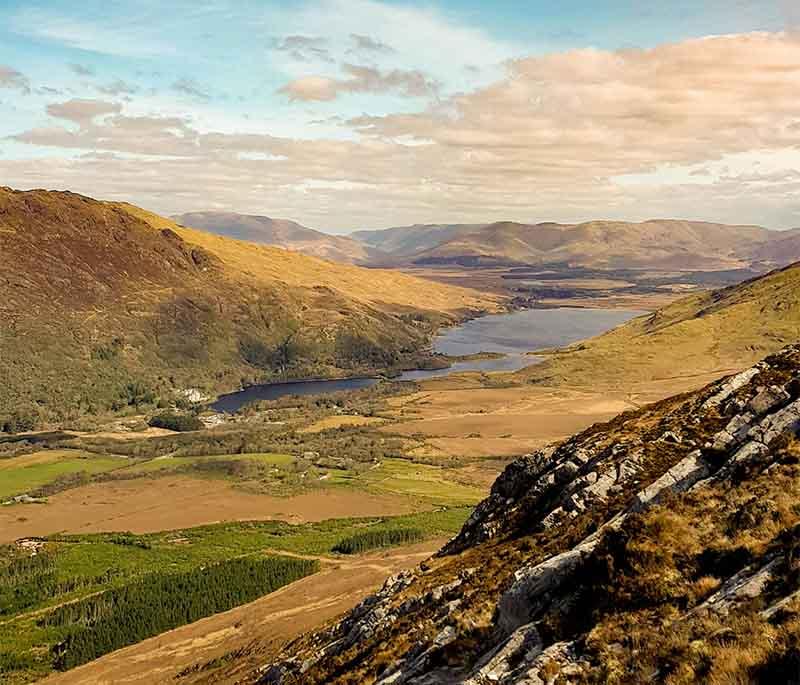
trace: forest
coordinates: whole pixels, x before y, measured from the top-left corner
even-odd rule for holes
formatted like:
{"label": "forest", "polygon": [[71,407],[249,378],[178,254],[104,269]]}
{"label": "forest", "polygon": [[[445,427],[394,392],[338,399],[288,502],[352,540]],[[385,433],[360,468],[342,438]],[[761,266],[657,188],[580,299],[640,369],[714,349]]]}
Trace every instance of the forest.
{"label": "forest", "polygon": [[317,570],[317,561],[272,556],[240,558],[183,573],[153,573],[136,582],[85,598],[77,602],[63,605],[41,619],[40,626],[70,627],[66,638],[53,647],[54,665],[58,670],[67,670],[97,658],[102,655],[161,633],[254,600]]}

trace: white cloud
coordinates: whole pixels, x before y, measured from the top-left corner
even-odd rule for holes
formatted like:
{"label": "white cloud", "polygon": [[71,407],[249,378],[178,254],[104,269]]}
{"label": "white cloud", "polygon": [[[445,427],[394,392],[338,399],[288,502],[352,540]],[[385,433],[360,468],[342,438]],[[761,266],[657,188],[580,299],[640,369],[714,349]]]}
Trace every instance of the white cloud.
{"label": "white cloud", "polygon": [[[398,68],[408,70],[419,70],[432,74],[436,79],[459,87],[464,84],[463,66],[467,63],[495,66],[520,53],[520,47],[495,39],[481,29],[465,25],[435,9],[408,5],[391,4],[374,0],[312,0],[296,9],[285,9],[267,14],[263,20],[270,31],[327,37],[332,55],[339,61],[346,61],[354,40],[361,53],[371,47],[370,55],[381,69]],[[290,76],[308,76],[308,73],[295,73],[298,64],[285,64]]]}
{"label": "white cloud", "polygon": [[349,64],[344,64],[343,69],[347,78],[335,78],[316,76],[309,76],[294,80],[279,90],[292,101],[331,101],[346,93],[381,93],[396,92],[405,97],[431,97],[437,95],[441,85],[429,78],[423,72],[396,69],[384,72],[375,68]]}

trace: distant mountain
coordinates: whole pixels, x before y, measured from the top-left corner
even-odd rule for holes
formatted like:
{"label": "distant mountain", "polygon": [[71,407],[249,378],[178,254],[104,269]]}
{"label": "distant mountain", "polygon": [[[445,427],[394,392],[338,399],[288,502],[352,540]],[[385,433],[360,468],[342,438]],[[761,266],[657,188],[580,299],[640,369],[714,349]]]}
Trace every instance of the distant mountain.
{"label": "distant mountain", "polygon": [[756,262],[762,267],[782,266],[800,258],[800,231],[778,232],[756,226],[728,225],[706,222],[674,220],[651,220],[644,222],[594,221],[576,224],[500,222],[482,225],[424,225],[387,229],[383,231],[357,231],[353,237],[392,255],[396,260],[415,265],[436,265],[453,264],[467,266],[492,265],[556,265],[599,269],[650,268],[677,270],[714,270],[744,268]]}
{"label": "distant mountain", "polygon": [[437,246],[461,236],[477,232],[484,228],[488,224],[418,224],[410,226],[398,227],[379,230],[362,230],[351,233],[351,237],[371,247],[395,257],[408,257]]}
{"label": "distant mountain", "polygon": [[392,366],[424,348],[435,325],[493,302],[475,292],[421,280],[403,274],[334,263],[272,247],[244,242],[178,226],[172,221],[128,204],[102,202],[71,193],[39,191],[22,192],[0,187],[0,426],[5,413],[23,410],[36,413],[45,421],[146,405],[192,387],[211,393],[238,388],[243,383],[274,379],[350,375]]}
{"label": "distant mountain", "polygon": [[776,232],[772,239],[765,243],[759,245],[748,255],[755,261],[761,261],[777,265],[786,265],[800,258],[800,228],[796,228],[788,231]]}
{"label": "distant mountain", "polygon": [[383,261],[385,256],[380,251],[348,237],[330,235],[304,226],[291,220],[270,218],[266,216],[248,215],[229,212],[192,212],[171,217],[180,225],[196,228],[232,238],[274,246],[341,263],[360,264]]}
{"label": "distant mountain", "polygon": [[774,239],[774,233],[758,226],[730,226],[703,222],[668,220],[654,220],[641,223],[595,221],[578,224],[541,223],[533,225],[505,222],[492,224],[472,233],[463,234],[412,256],[412,261],[417,264],[457,263],[466,264],[482,263],[557,264],[594,268],[653,268],[706,270],[743,267],[749,264],[749,253]]}

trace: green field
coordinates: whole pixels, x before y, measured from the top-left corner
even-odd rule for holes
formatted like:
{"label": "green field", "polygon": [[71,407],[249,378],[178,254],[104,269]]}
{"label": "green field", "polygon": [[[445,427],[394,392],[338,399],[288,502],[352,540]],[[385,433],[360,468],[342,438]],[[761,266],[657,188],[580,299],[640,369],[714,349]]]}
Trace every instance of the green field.
{"label": "green field", "polygon": [[82,472],[92,475],[119,469],[131,463],[126,457],[100,456],[76,450],[54,450],[46,453],[38,453],[0,461],[0,500],[31,491],[51,483],[61,477]]}
{"label": "green field", "polygon": [[365,489],[372,492],[405,495],[436,506],[463,506],[476,504],[486,496],[486,492],[481,488],[456,482],[450,476],[447,468],[416,463],[402,459],[386,459],[376,468],[358,472],[348,471],[331,471],[327,483]]}
{"label": "green field", "polygon": [[126,469],[126,473],[150,473],[162,471],[176,471],[192,465],[206,463],[215,460],[224,460],[228,462],[248,462],[279,467],[287,467],[295,461],[295,457],[287,454],[262,453],[254,454],[232,455],[212,455],[196,457],[181,457],[167,456],[159,457],[133,465]]}
{"label": "green field", "polygon": [[419,530],[424,538],[452,536],[460,529],[471,510],[467,506],[403,516],[354,519],[335,519],[315,524],[293,525],[282,522],[247,522],[222,524],[144,535],[117,533],[51,537],[43,553],[53,556],[47,586],[35,587],[28,604],[14,585],[2,582],[2,571],[17,554],[11,547],[0,548],[0,680],[4,683],[24,683],[44,676],[52,671],[54,662],[53,646],[65,639],[69,628],[48,625],[42,621],[42,611],[95,593],[128,586],[151,574],[184,574],[209,565],[237,558],[259,557],[266,553],[287,552],[304,555],[335,555],[333,549],[348,539],[365,534],[400,540],[405,538],[391,531]]}
{"label": "green field", "polygon": [[[144,460],[72,450],[50,450],[0,461],[0,501],[58,483],[58,490],[83,485],[93,476],[113,471],[120,477],[158,477],[178,474],[200,478],[219,478],[246,485],[252,490],[268,494],[289,496],[312,488],[317,489],[348,487],[375,493],[407,496],[433,507],[474,505],[486,495],[481,488],[455,481],[449,468],[416,463],[403,459],[387,458],[375,465],[359,464],[356,468],[340,469],[301,464],[297,457],[288,454],[272,453],[231,454],[200,456],[163,456]],[[67,482],[66,476],[85,473],[87,479]],[[300,477],[303,471],[308,471],[308,478]]]}

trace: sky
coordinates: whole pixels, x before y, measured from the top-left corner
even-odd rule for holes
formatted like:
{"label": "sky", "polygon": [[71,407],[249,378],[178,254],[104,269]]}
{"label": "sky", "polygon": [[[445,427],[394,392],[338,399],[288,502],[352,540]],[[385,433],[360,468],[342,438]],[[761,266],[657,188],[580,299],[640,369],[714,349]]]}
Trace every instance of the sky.
{"label": "sky", "polygon": [[0,186],[70,190],[103,199],[128,201],[163,214],[217,209],[290,218],[309,226],[338,233],[416,223],[682,218],[789,228],[800,226],[800,8],[798,0],[678,0],[650,4],[637,0],[433,0],[426,2],[363,0],[50,0],[0,0]]}

